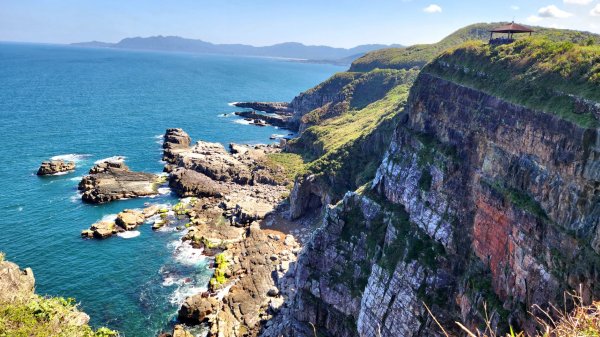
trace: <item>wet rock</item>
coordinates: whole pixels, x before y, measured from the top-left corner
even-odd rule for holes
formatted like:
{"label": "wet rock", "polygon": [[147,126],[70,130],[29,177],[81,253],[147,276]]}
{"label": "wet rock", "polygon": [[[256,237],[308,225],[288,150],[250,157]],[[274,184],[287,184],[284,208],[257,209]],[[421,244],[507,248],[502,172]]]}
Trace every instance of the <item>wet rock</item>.
{"label": "wet rock", "polygon": [[94,223],[90,228],[90,229],[93,233],[93,237],[98,239],[102,239],[107,238],[111,236],[116,233],[115,223],[110,221],[99,221],[101,222]]}
{"label": "wet rock", "polygon": [[50,175],[54,175],[75,170],[76,166],[74,162],[61,160],[53,160],[51,161],[44,161],[39,168],[37,172],[38,176]]}
{"label": "wet rock", "polygon": [[115,223],[119,226],[126,230],[133,230],[138,226],[144,223],[145,219],[143,212],[129,209],[126,209],[118,214]]}
{"label": "wet rock", "polygon": [[205,297],[202,293],[187,298],[178,312],[178,320],[181,322],[194,325],[199,324],[208,320],[209,316],[215,314],[219,306],[217,299],[213,297]]}

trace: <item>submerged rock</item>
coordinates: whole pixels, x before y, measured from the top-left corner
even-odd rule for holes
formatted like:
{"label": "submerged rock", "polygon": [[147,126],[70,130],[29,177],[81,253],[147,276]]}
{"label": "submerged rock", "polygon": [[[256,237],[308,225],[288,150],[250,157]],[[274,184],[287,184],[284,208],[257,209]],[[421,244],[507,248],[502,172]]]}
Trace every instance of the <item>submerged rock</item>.
{"label": "submerged rock", "polygon": [[61,173],[68,172],[75,170],[76,166],[74,162],[70,161],[58,160],[52,160],[50,161],[44,161],[39,168],[37,172],[37,176],[53,175]]}

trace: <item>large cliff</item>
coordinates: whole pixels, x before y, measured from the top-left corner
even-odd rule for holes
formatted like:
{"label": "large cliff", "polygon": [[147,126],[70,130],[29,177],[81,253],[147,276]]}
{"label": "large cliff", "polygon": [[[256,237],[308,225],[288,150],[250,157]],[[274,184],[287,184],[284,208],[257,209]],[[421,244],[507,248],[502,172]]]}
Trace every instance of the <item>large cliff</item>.
{"label": "large cliff", "polygon": [[411,89],[407,101],[395,110],[395,130],[374,179],[355,192],[346,193],[341,202],[326,209],[322,225],[303,250],[291,272],[295,279],[295,291],[278,325],[289,336],[312,336],[314,328],[326,336],[435,336],[441,332],[425,309],[425,302],[440,322],[451,331],[456,320],[474,328],[484,323],[486,306],[494,327],[501,331],[511,326],[532,332],[536,329],[534,305],[562,304],[564,291],[579,290],[585,302],[600,298],[600,134],[598,126],[600,102],[600,49],[569,43],[526,39],[510,45],[493,48],[479,43],[469,43],[442,54],[423,68]]}

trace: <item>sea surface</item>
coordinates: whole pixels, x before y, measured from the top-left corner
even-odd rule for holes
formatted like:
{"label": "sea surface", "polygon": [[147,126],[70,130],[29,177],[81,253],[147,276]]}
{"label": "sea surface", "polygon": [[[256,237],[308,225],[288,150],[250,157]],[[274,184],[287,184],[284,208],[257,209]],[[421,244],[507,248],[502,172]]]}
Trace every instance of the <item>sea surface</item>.
{"label": "sea surface", "polygon": [[[141,208],[145,203],[174,204],[178,201],[166,188],[157,197],[119,201],[103,205],[82,204],[77,189],[78,182],[95,161],[112,156],[125,156],[127,164],[135,171],[161,172],[161,137],[167,127],[183,127],[195,141],[199,139],[213,142],[268,143],[271,134],[288,134],[285,130],[247,125],[239,118],[225,114],[237,110],[227,103],[247,100],[286,101],[343,69],[336,66],[298,63],[274,59],[129,51],[49,45],[0,43],[0,251],[23,268],[33,268],[38,294],[73,297],[90,316],[93,327],[106,326],[121,331],[123,336],[154,336],[171,325],[184,298],[204,288],[211,274],[207,259],[178,240],[184,234],[169,228],[154,233],[147,223],[125,237],[114,237],[102,241],[81,239],[80,232],[101,219],[109,219],[125,208]],[[70,174],[38,178],[35,173],[40,163],[50,157],[77,161],[77,170]]]}

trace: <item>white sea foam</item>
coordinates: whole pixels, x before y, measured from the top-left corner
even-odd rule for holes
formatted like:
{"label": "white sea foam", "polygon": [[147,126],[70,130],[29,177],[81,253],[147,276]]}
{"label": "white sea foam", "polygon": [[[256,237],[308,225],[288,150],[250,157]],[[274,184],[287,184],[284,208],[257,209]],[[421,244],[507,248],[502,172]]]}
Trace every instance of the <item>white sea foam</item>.
{"label": "white sea foam", "polygon": [[68,180],[75,181],[81,181],[82,178],[83,180],[83,176],[75,176],[77,177],[73,177]]}
{"label": "white sea foam", "polygon": [[180,240],[176,240],[169,245],[173,248],[173,252],[174,260],[182,264],[187,265],[196,265],[203,261],[206,257],[202,254],[203,250],[199,249],[193,248],[189,242],[184,242]]}
{"label": "white sea foam", "polygon": [[235,123],[244,125],[248,125],[252,124],[252,121],[248,121],[244,119],[237,119],[233,121]]}
{"label": "white sea foam", "polygon": [[117,214],[107,214],[109,215],[104,215],[101,219],[100,221],[115,221],[117,217]]}
{"label": "white sea foam", "polygon": [[231,102],[227,104],[230,106],[237,106],[235,104],[239,103],[241,102]]}
{"label": "white sea foam", "polygon": [[98,164],[105,162],[122,162],[127,158],[124,156],[114,156],[110,157],[98,160],[93,163]]}
{"label": "white sea foam", "polygon": [[74,195],[70,196],[70,201],[74,203],[80,202],[81,200],[82,194],[80,192],[76,192]]}
{"label": "white sea foam", "polygon": [[171,193],[171,189],[167,187],[162,187],[158,188],[158,193],[161,195],[166,195]]}
{"label": "white sea foam", "polygon": [[116,235],[122,238],[127,239],[138,237],[141,233],[138,231],[126,231],[124,232],[119,233]]}
{"label": "white sea foam", "polygon": [[203,286],[181,285],[176,289],[170,297],[170,302],[177,306],[182,305],[185,300],[188,297],[208,290],[207,287]]}
{"label": "white sea foam", "polygon": [[62,171],[64,172],[59,172],[51,174],[49,175],[54,176],[60,176],[65,175],[69,173],[71,173],[71,171]]}
{"label": "white sea foam", "polygon": [[91,156],[90,154],[61,154],[63,155],[58,155],[51,157],[51,160],[63,160],[68,161],[79,162]]}
{"label": "white sea foam", "polygon": [[19,212],[23,211],[23,207],[21,206],[20,205],[17,209],[18,213]]}
{"label": "white sea foam", "polygon": [[164,135],[160,134],[159,135],[155,135],[153,138],[157,139],[161,139],[161,141],[164,137]]}

